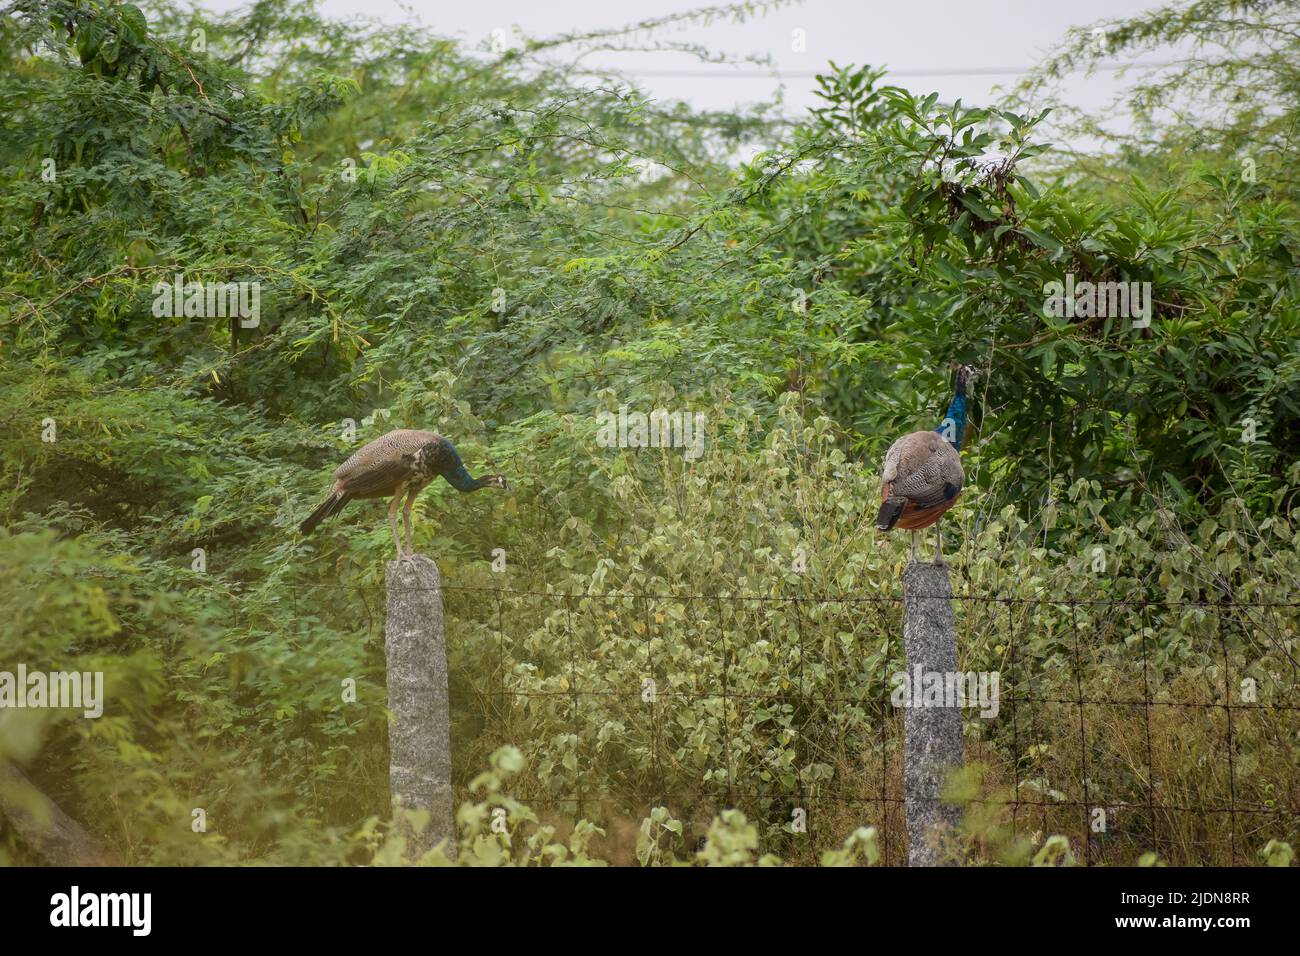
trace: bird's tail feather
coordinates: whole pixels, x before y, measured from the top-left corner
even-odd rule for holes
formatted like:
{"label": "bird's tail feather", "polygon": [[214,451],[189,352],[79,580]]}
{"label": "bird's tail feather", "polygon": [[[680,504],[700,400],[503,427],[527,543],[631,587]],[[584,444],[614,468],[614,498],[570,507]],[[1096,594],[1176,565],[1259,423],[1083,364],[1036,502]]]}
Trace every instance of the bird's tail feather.
{"label": "bird's tail feather", "polygon": [[901,516],[906,505],[906,499],[900,497],[887,499],[883,503],[878,513],[876,525],[879,531],[891,531]]}
{"label": "bird's tail feather", "polygon": [[300,534],[309,535],[315,529],[320,522],[339,513],[351,498],[347,492],[334,491],[299,525]]}

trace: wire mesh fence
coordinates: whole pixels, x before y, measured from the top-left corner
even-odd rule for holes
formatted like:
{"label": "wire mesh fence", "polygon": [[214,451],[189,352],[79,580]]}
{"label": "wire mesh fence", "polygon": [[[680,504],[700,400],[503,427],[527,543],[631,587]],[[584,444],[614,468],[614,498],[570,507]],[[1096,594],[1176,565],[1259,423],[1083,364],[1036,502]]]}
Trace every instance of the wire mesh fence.
{"label": "wire mesh fence", "polygon": [[[902,777],[902,712],[891,694],[902,671],[902,596],[611,593],[585,594],[447,587],[448,645],[476,658],[471,679],[459,679],[453,649],[454,748],[469,740],[482,755],[507,742],[539,756],[516,797],[557,820],[585,817],[629,829],[654,806],[665,806],[699,832],[722,807],[740,807],[761,828],[764,848],[798,860],[838,845],[856,826],[876,825],[886,864],[906,861]],[[966,763],[980,765],[979,778],[957,784],[953,798],[986,815],[973,834],[976,849],[994,853],[995,831],[1017,838],[1064,834],[1082,864],[1132,864],[1147,850],[1177,863],[1254,863],[1267,839],[1295,840],[1300,822],[1300,705],[1294,656],[1297,604],[1166,602],[1141,599],[1043,599],[958,594],[959,670],[999,675],[996,714],[966,713]]]}
{"label": "wire mesh fence", "polygon": [[[697,838],[722,808],[737,807],[759,826],[761,847],[794,861],[812,861],[861,826],[876,826],[884,864],[903,865],[907,859],[903,780],[903,711],[893,696],[902,672],[903,595],[609,592],[578,593],[444,584],[457,800],[497,746],[514,744],[530,757],[512,795],[559,827],[586,816],[632,844],[641,820],[656,806],[667,807]],[[955,593],[959,671],[998,675],[995,713],[969,708],[964,717],[965,763],[979,772],[956,782],[951,798],[966,807],[971,853],[990,860],[1022,839],[1037,847],[1048,835],[1063,834],[1082,865],[1132,865],[1148,851],[1173,864],[1254,865],[1270,839],[1300,843],[1300,602],[1178,601],[1143,597],[1021,596]],[[383,631],[383,586],[311,584],[292,588],[299,609],[311,602],[310,592],[350,591],[351,630],[372,634]]]}

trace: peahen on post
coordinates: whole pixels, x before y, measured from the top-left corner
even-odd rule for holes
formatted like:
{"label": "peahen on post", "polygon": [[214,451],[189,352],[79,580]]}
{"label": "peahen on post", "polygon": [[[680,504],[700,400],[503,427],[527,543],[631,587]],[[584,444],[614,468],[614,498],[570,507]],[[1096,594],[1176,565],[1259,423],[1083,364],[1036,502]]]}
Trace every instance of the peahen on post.
{"label": "peahen on post", "polygon": [[975,367],[964,365],[958,369],[955,393],[940,426],[932,431],[919,431],[908,434],[893,443],[886,453],[882,477],[882,504],[877,517],[877,530],[888,532],[896,528],[912,531],[910,560],[916,561],[916,531],[936,525],[936,564],[942,563],[939,518],[956,502],[964,483],[964,474],[959,453],[962,446],[967,417],[967,386],[976,376]]}
{"label": "peahen on post", "polygon": [[[472,478],[451,442],[436,432],[408,429],[396,429],[368,443],[352,455],[334,473],[334,485],[329,495],[298,527],[303,536],[310,534],[321,521],[338,514],[350,500],[393,496],[389,511],[389,522],[400,561],[413,555],[411,514],[412,504],[418,493],[439,474],[460,492],[471,492],[486,486],[508,490],[507,480],[501,475]],[[405,552],[396,526],[396,511],[402,496],[406,496],[403,512],[406,545]]]}

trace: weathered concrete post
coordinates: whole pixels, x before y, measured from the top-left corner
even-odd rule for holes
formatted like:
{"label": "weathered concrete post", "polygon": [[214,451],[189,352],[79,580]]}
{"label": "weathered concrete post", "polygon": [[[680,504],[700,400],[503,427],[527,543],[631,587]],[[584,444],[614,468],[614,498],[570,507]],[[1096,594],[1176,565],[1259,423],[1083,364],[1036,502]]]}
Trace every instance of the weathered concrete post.
{"label": "weathered concrete post", "polygon": [[414,859],[446,838],[448,855],[455,856],[451,776],[448,680],[440,574],[434,561],[418,555],[406,561],[389,562],[386,575],[387,605],[385,632],[388,704],[392,717],[389,727],[391,796],[395,805],[429,811],[432,819],[422,833],[406,833],[409,855]]}
{"label": "weathered concrete post", "polygon": [[[909,837],[909,866],[936,866],[945,833],[959,826],[961,817],[960,808],[940,801],[940,792],[949,773],[963,764],[961,708],[948,706],[921,707],[921,688],[912,680],[912,705],[905,712],[904,782],[906,823]],[[904,572],[904,642],[907,673],[914,678],[919,666],[921,673],[951,674],[957,671],[956,635],[952,605],[952,589],[947,565],[911,562]]]}

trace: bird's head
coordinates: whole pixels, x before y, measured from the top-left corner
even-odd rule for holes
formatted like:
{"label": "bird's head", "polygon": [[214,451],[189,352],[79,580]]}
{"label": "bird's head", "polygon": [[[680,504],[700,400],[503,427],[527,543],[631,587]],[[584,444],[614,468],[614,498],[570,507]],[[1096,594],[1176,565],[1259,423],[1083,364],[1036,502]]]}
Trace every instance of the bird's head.
{"label": "bird's head", "polygon": [[958,391],[964,393],[966,387],[974,382],[977,378],[979,374],[979,370],[973,365],[969,364],[962,364],[957,367],[957,383]]}
{"label": "bird's head", "polygon": [[504,475],[496,474],[487,477],[484,481],[484,487],[492,487],[504,490],[509,490],[509,485]]}

